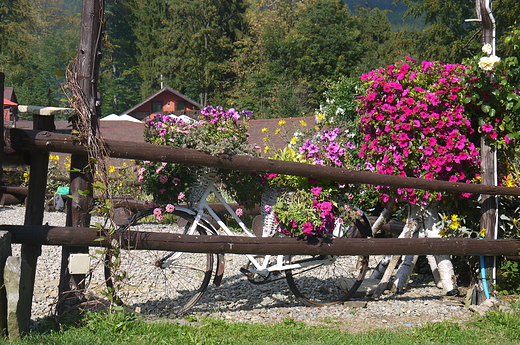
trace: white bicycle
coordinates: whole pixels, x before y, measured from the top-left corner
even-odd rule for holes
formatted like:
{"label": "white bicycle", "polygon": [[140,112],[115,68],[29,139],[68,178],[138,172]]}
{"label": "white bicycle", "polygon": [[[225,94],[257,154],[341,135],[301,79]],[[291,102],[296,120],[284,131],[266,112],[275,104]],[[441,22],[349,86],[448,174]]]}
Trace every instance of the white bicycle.
{"label": "white bicycle", "polygon": [[[139,310],[144,313],[149,312],[180,315],[186,312],[200,300],[212,280],[217,286],[221,283],[224,271],[224,254],[173,252],[154,250],[141,250],[137,247],[112,250],[106,256],[105,272],[106,284],[115,301]],[[340,303],[352,297],[361,284],[368,269],[369,256],[307,255],[267,255],[263,256],[247,255],[247,264],[240,270],[252,284],[264,284],[280,279],[286,279],[291,290],[297,299],[307,306],[324,306]],[[138,212],[115,232],[142,231],[196,235],[236,235],[226,225],[208,203],[208,195],[213,194],[242,228],[246,236],[256,236],[234,212],[210,179],[201,189],[202,193],[196,202],[188,207],[176,207],[172,214],[175,219],[171,223],[157,222],[153,214],[153,208]],[[364,212],[359,212],[359,218],[349,223],[336,224],[331,236],[345,238],[364,238],[372,236],[370,224]],[[277,236],[278,232],[264,221],[263,236]]]}

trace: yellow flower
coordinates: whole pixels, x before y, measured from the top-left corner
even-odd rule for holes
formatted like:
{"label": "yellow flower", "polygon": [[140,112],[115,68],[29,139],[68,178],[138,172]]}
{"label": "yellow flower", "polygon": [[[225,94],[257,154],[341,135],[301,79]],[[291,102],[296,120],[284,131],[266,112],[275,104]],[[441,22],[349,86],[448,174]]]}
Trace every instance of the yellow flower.
{"label": "yellow flower", "polygon": [[111,165],[112,166],[109,166],[108,172],[111,173],[115,172],[116,168],[115,167]]}
{"label": "yellow flower", "polygon": [[280,120],[278,123],[279,126],[282,126],[286,124],[286,121],[284,120]]}
{"label": "yellow flower", "polygon": [[448,220],[448,216],[447,215],[443,215],[442,218],[444,221]]}
{"label": "yellow flower", "polygon": [[439,235],[442,237],[446,237],[447,233],[447,229],[445,228],[439,232]]}
{"label": "yellow flower", "polygon": [[480,230],[479,235],[481,238],[485,238],[487,230],[488,229],[484,228]]}
{"label": "yellow flower", "polygon": [[268,153],[269,149],[270,149],[269,146],[265,146],[263,151],[264,153]]}
{"label": "yellow flower", "polygon": [[269,138],[265,137],[263,139],[264,142],[268,142],[269,140]]}
{"label": "yellow flower", "polygon": [[264,127],[264,129],[263,127],[261,131],[263,132],[261,133],[267,133],[269,131],[268,128]]}
{"label": "yellow flower", "polygon": [[451,216],[451,220],[454,222],[457,222],[459,219],[458,215],[455,214]]}
{"label": "yellow flower", "polygon": [[307,124],[304,120],[300,120],[300,125],[305,126],[307,126]]}
{"label": "yellow flower", "polygon": [[297,138],[296,137],[292,137],[292,139],[290,141],[291,144],[296,144],[297,142]]}
{"label": "yellow flower", "polygon": [[316,119],[319,121],[322,121],[325,117],[326,116],[322,113],[320,113],[316,115]]}
{"label": "yellow flower", "polygon": [[57,155],[53,156],[55,155],[50,155],[49,158],[51,160],[58,160],[61,158]]}
{"label": "yellow flower", "polygon": [[458,229],[460,227],[460,223],[457,221],[452,221],[449,227],[454,230]]}
{"label": "yellow flower", "polygon": [[504,184],[505,184],[506,187],[514,187],[515,185],[515,183],[512,176],[510,175],[508,175],[506,179]]}
{"label": "yellow flower", "polygon": [[127,163],[125,162],[123,162],[123,166],[126,167],[127,165]]}
{"label": "yellow flower", "polygon": [[278,129],[275,130],[275,135],[279,135],[280,131],[279,127]]}

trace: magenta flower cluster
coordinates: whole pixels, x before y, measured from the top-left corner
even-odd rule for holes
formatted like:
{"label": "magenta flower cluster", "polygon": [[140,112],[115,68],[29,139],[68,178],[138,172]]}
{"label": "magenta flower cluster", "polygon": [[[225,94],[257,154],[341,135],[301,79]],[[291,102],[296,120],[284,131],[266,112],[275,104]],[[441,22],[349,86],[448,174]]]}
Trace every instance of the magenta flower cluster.
{"label": "magenta flower cluster", "polygon": [[[438,62],[417,62],[407,57],[406,62],[400,62],[363,75],[361,79],[367,82],[368,88],[365,95],[361,97],[358,110],[361,116],[360,131],[365,137],[358,156],[366,160],[366,168],[376,173],[468,183],[475,178],[480,162],[480,155],[472,137],[474,133],[473,125],[465,112],[464,101],[468,88],[466,84],[466,66],[458,64],[445,64]],[[433,195],[426,191],[421,191],[408,188],[400,188],[391,192],[388,188],[377,187],[382,189],[382,196],[385,201],[395,197],[414,203],[434,198],[441,199],[440,192]]]}
{"label": "magenta flower cluster", "polygon": [[347,156],[347,148],[351,149],[356,147],[348,141],[345,143],[344,138],[338,127],[333,129],[326,129],[316,138],[305,140],[299,150],[300,154],[304,155],[305,159],[310,160],[313,164],[320,165],[335,166],[339,167],[342,166],[344,161]]}

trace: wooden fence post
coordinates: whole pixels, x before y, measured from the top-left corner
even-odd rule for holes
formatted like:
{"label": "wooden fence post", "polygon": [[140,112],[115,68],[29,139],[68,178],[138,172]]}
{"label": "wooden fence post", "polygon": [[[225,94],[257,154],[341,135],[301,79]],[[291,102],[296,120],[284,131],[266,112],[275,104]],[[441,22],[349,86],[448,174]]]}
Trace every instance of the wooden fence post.
{"label": "wooden fence post", "polygon": [[[2,112],[2,115],[0,119],[1,130],[0,131],[0,185],[3,185],[3,163],[4,141],[4,116]],[[3,98],[4,92],[4,80],[5,76],[4,73],[0,72],[0,91],[2,95],[2,99]],[[1,197],[1,192],[0,195]]]}
{"label": "wooden fence post", "polygon": [[[90,119],[90,132],[92,136],[98,136],[98,120],[100,116],[100,103],[97,92],[97,82],[101,52],[101,40],[103,32],[102,24],[104,13],[104,0],[83,0],[81,27],[76,66],[74,72],[74,79],[81,90],[81,101],[78,97],[77,102],[84,102],[81,107],[77,107],[77,117]],[[78,198],[68,201],[67,216],[67,225],[75,227],[88,227],[90,223],[90,213],[93,207],[93,176],[91,164],[87,155],[72,154],[71,159],[71,168],[79,171],[70,173],[70,194]],[[84,275],[71,275],[68,269],[70,254],[75,253],[88,253],[89,247],[68,247],[64,246],[62,252],[62,263],[59,289],[60,297],[60,303],[58,307],[59,315],[83,301],[84,293]],[[83,121],[75,121],[76,127]],[[75,128],[81,131],[87,129]]]}
{"label": "wooden fence post", "polygon": [[[497,238],[498,210],[498,198],[495,196],[484,194],[481,197],[481,210],[480,229],[486,229],[485,240],[493,240]],[[489,144],[483,133],[481,140],[481,168],[482,184],[493,185],[498,185],[497,176],[497,150]],[[490,0],[478,0],[480,3],[480,13],[478,13],[483,29],[482,44],[491,44],[493,56],[495,53],[495,21],[492,13]],[[490,283],[482,282],[477,290],[477,304],[479,304],[487,298],[486,293],[488,286],[484,287],[483,284],[490,286],[494,283],[496,268],[496,257],[489,257],[484,260],[487,269],[483,267],[480,268],[488,271],[486,275],[491,278]],[[492,73],[488,76],[492,79]]]}
{"label": "wooden fence post", "polygon": [[6,231],[0,231],[0,336],[5,336],[7,333],[7,302],[6,291],[4,281],[4,270],[6,261],[9,256],[11,256],[11,234]]}

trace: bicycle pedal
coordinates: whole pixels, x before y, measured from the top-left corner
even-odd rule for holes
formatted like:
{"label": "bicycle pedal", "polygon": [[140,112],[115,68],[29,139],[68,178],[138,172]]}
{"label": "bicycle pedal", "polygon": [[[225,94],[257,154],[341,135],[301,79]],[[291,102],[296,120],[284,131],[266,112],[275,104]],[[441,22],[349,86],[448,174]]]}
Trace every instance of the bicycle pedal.
{"label": "bicycle pedal", "polygon": [[244,274],[244,275],[248,277],[252,277],[255,275],[247,269],[243,267],[241,267],[240,270],[240,272]]}

